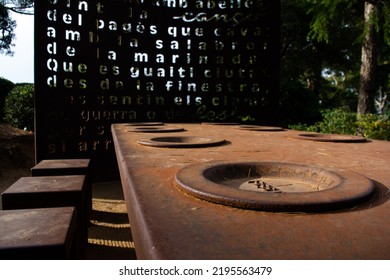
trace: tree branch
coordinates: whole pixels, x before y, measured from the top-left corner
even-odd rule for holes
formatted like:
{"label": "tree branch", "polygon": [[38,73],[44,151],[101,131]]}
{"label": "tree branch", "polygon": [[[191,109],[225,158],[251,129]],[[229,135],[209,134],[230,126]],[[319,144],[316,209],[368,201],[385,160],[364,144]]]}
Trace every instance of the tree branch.
{"label": "tree branch", "polygon": [[29,11],[27,10],[34,9],[34,4],[29,4],[31,5],[19,6],[10,6],[4,5],[3,7],[7,10],[20,14],[25,15],[34,15],[34,11]]}
{"label": "tree branch", "polygon": [[7,7],[5,8],[13,12],[24,15],[34,15],[34,12],[27,12],[16,9],[18,8],[13,8]]}

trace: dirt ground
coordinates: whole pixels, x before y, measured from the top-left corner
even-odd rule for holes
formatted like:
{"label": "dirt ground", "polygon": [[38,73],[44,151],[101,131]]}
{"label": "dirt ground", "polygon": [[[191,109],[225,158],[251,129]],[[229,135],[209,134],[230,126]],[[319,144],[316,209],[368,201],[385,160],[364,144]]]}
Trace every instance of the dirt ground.
{"label": "dirt ground", "polygon": [[33,133],[14,128],[7,124],[0,124],[0,192],[2,192],[22,176],[30,176],[30,170],[33,165],[34,167],[34,138]]}
{"label": "dirt ground", "polygon": [[[86,258],[92,260],[109,260],[136,259],[134,245],[132,237],[122,190],[120,182],[105,182],[103,183],[94,183],[92,187],[93,195],[93,210],[91,220],[91,225],[88,229],[88,239],[89,243],[87,247]],[[21,177],[31,176],[31,168],[35,165],[34,136],[32,132],[17,129],[7,124],[0,123],[0,194],[4,191]],[[2,209],[2,204],[0,198],[0,209]]]}

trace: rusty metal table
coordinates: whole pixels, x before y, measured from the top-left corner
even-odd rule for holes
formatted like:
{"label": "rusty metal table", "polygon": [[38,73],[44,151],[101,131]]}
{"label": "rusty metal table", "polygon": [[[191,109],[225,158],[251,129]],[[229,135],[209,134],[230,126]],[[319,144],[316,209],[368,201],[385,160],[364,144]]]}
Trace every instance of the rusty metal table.
{"label": "rusty metal table", "polygon": [[[129,128],[129,124],[113,124],[112,130],[123,190],[138,258],[143,259],[304,259],[390,259],[390,226],[388,222],[390,211],[390,142],[370,140],[364,141],[341,141],[336,136],[335,141],[316,141],[315,137],[297,137],[301,132],[289,130],[243,129],[236,125],[194,124],[165,124],[169,126],[182,127],[184,131],[170,133],[157,131],[135,132]],[[308,165],[326,169],[348,170],[368,178],[375,184],[375,193],[366,201],[345,209],[318,212],[273,212],[243,209],[214,203],[190,195],[178,187],[174,177],[182,168],[196,164],[216,161],[233,161],[238,160],[267,161]],[[161,147],[149,143],[168,141],[167,136],[184,143],[184,136],[227,140],[225,144],[206,147]]]}

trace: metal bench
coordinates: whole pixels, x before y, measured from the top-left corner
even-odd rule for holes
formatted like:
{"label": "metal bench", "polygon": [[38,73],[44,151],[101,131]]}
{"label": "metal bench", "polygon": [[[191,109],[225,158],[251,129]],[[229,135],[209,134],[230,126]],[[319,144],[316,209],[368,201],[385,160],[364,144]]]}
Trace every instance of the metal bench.
{"label": "metal bench", "polygon": [[33,259],[37,260],[64,259],[76,259],[80,258],[76,238],[77,218],[75,214],[77,210],[73,207],[61,207],[57,208],[24,209],[0,211],[0,259],[9,260],[24,260]]}
{"label": "metal bench", "polygon": [[88,219],[89,219],[92,211],[92,195],[91,176],[90,171],[91,159],[51,159],[49,160],[42,160],[31,169],[31,173],[33,177],[40,176],[54,176],[77,175],[86,175],[85,181],[87,202],[86,206]]}
{"label": "metal bench", "polygon": [[85,251],[85,247],[88,242],[88,230],[89,218],[87,212],[88,201],[87,190],[85,175],[70,175],[68,176],[50,176],[28,177],[22,177],[2,193],[2,200],[3,210],[27,209],[38,208],[74,206],[77,210],[78,238],[82,252]]}

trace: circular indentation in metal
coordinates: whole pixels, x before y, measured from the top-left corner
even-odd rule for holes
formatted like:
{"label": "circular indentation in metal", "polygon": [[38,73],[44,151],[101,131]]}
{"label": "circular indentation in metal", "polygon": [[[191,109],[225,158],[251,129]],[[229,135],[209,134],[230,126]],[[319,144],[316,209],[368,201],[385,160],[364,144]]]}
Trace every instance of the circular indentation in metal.
{"label": "circular indentation in metal", "polygon": [[174,132],[179,132],[184,131],[184,128],[177,127],[161,126],[137,126],[127,130],[129,132],[134,132],[151,133],[155,133]]}
{"label": "circular indentation in metal", "polygon": [[162,122],[136,122],[134,123],[127,123],[124,125],[133,126],[161,126],[165,124]]}
{"label": "circular indentation in metal", "polygon": [[310,133],[303,133],[293,137],[293,138],[302,140],[306,140],[324,142],[340,142],[345,143],[362,142],[366,142],[366,138],[359,136],[346,135],[338,134],[330,134]]}
{"label": "circular indentation in metal", "polygon": [[364,176],[354,172],[345,170],[330,170],[306,165],[271,162],[209,162],[185,167],[178,172],[175,178],[177,186],[185,192],[198,198],[212,202],[234,207],[273,212],[315,212],[335,210],[354,206],[366,200],[371,196],[375,189],[374,183]]}
{"label": "circular indentation in metal", "polygon": [[285,130],[281,127],[264,126],[250,125],[241,125],[240,124],[239,129],[243,130],[256,131],[282,131]]}
{"label": "circular indentation in metal", "polygon": [[205,122],[201,124],[207,125],[211,125],[226,126],[232,126],[239,125],[239,123],[229,122]]}
{"label": "circular indentation in metal", "polygon": [[206,137],[188,136],[172,136],[170,137],[155,137],[147,139],[139,140],[138,141],[139,144],[147,146],[156,147],[179,148],[185,148],[206,147],[220,145],[226,142],[224,139],[218,139]]}

